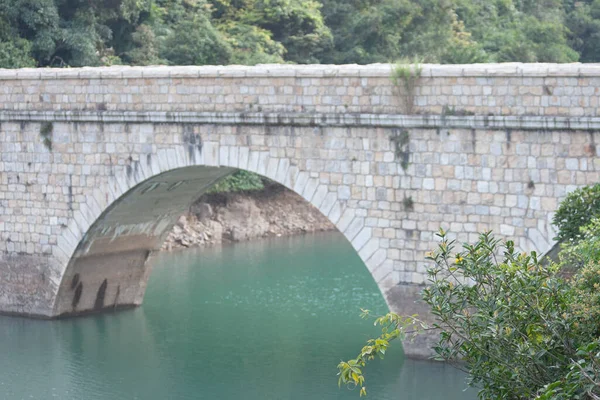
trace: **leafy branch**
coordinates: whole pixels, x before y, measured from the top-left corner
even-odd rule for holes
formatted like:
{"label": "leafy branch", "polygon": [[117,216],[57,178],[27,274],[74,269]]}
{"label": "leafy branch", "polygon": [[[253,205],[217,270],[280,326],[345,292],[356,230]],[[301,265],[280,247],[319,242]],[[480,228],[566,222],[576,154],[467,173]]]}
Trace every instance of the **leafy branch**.
{"label": "leafy branch", "polygon": [[[362,368],[366,366],[369,361],[373,360],[377,357],[383,359],[391,342],[397,339],[405,340],[408,337],[413,337],[424,330],[429,329],[427,325],[418,319],[416,315],[409,317],[402,317],[395,313],[389,313],[376,319],[374,323],[375,326],[381,326],[382,333],[379,337],[367,340],[367,345],[363,347],[356,358],[347,361],[343,361],[338,364],[338,386],[345,385],[350,388],[360,387],[360,396],[366,396],[367,393]],[[370,314],[369,310],[362,310],[361,318],[367,318]]]}

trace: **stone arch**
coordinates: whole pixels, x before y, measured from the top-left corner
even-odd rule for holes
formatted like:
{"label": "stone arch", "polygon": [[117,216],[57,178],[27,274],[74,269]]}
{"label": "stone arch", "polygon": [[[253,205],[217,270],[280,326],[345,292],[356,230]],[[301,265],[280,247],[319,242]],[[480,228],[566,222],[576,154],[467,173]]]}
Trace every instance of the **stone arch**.
{"label": "stone arch", "polygon": [[[350,242],[371,273],[383,294],[398,283],[392,277],[392,261],[387,260],[387,250],[379,247],[379,240],[373,236],[372,228],[365,226],[366,212],[347,207],[345,200],[351,195],[330,190],[329,186],[320,182],[317,174],[300,170],[291,158],[274,157],[267,151],[256,151],[244,146],[225,146],[210,142],[183,144],[161,149],[125,166],[110,178],[105,186],[96,188],[86,196],[86,201],[73,213],[73,217],[53,248],[53,256],[63,265],[52,311],[53,316],[98,311],[98,303],[105,309],[141,304],[150,270],[144,266],[149,254],[158,249],[176,221],[200,195],[218,180],[237,169],[251,171],[281,184],[299,194],[324,214]],[[152,202],[166,201],[164,195],[175,199],[183,195],[183,201],[169,201],[167,212],[156,203],[151,215],[135,217],[136,208],[148,207],[149,202],[142,196],[154,192]],[[106,276],[117,269],[121,269],[114,281]],[[102,299],[97,299],[98,293],[102,293]],[[119,242],[118,237],[128,238]]]}

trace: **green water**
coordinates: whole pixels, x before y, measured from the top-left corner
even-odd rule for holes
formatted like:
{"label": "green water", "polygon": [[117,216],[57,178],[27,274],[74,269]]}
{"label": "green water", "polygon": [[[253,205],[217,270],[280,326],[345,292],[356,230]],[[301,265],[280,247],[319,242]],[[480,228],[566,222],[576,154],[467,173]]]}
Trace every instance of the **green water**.
{"label": "green water", "polygon": [[[358,392],[337,388],[336,366],[340,359],[354,356],[366,338],[376,333],[371,324],[359,318],[360,306],[382,313],[386,311],[384,302],[366,269],[346,241],[339,235],[327,234],[273,240],[161,255],[153,261],[154,267],[143,307],[113,314],[57,321],[39,321],[8,317],[0,317],[0,399],[59,399],[72,400],[107,399],[242,399],[246,400],[271,399],[358,399]],[[400,399],[475,399],[474,392],[464,392],[464,375],[445,365],[403,360],[401,349],[397,346],[383,362],[376,362],[367,373],[369,400]]]}

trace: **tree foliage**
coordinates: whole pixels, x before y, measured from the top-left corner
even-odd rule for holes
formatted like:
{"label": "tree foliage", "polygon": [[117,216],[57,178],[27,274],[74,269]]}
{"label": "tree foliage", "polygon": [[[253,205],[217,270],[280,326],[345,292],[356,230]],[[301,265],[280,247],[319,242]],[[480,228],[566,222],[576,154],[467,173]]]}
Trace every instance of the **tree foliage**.
{"label": "tree foliage", "polygon": [[600,260],[600,218],[596,217],[589,224],[581,227],[578,235],[577,240],[568,240],[563,243],[559,255],[559,264],[562,270],[568,272],[577,271],[584,267],[590,262],[594,260]]}
{"label": "tree foliage", "polygon": [[231,49],[229,45],[212,25],[206,16],[202,15],[194,15],[181,21],[170,33],[165,40],[162,55],[173,64],[180,65],[226,64],[231,57]]}
{"label": "tree foliage", "polygon": [[600,217],[600,184],[595,184],[597,185],[580,188],[568,194],[561,203],[553,219],[553,223],[558,229],[558,234],[556,240],[564,241],[567,240],[578,240],[581,235],[580,228],[588,224],[594,217]]}
{"label": "tree foliage", "polygon": [[441,241],[438,250],[430,256],[435,265],[428,271],[431,286],[423,291],[423,298],[430,307],[437,320],[436,326],[441,332],[440,341],[434,350],[441,360],[465,360],[469,373],[469,384],[480,388],[479,398],[532,399],[547,383],[557,381],[566,374],[565,368],[581,343],[570,306],[573,295],[571,288],[558,274],[557,267],[547,268],[539,264],[536,253],[524,254],[516,252],[512,242],[501,243],[488,233],[482,235],[477,243],[464,246],[462,252],[454,253],[454,242],[449,240],[443,231],[439,234]]}
{"label": "tree foliage", "polygon": [[[455,243],[441,230],[438,235],[441,241],[437,250],[429,255],[434,265],[428,270],[429,286],[423,290],[422,296],[436,318],[435,328],[440,331],[440,339],[434,349],[438,359],[454,362],[469,373],[468,384],[478,388],[480,399],[597,399],[600,394],[600,262],[596,248],[586,247],[573,250],[589,256],[585,264],[570,281],[564,278],[558,265],[545,266],[540,263],[535,252],[529,254],[517,252],[512,241],[501,242],[488,233],[482,234],[476,243],[463,245],[462,251],[455,252]],[[408,330],[414,330],[414,319],[404,319],[393,313],[377,320],[384,327],[382,337],[371,340],[356,359],[341,363],[338,367],[341,383],[366,387],[362,368],[375,355],[384,355],[390,341],[404,336]],[[600,222],[596,220],[587,232],[600,233]]]}
{"label": "tree foliage", "polygon": [[[422,292],[422,298],[429,307],[436,321],[432,327],[417,326],[421,329],[437,329],[440,333],[439,341],[433,349],[439,360],[455,362],[468,373],[468,384],[478,388],[480,399],[538,399],[543,400],[600,399],[600,185],[579,189],[569,194],[560,205],[553,222],[557,225],[562,243],[558,262],[541,263],[535,252],[518,253],[512,241],[501,242],[488,233],[481,234],[477,243],[462,245],[462,251],[455,252],[455,244],[442,229],[438,234],[441,241],[436,251],[427,254],[434,265],[428,269],[429,284]],[[383,357],[392,340],[405,337],[408,329],[414,330],[417,320],[414,316],[408,319],[390,313],[376,321],[383,327],[380,338],[370,340],[357,358],[338,364],[340,383],[361,386],[361,395],[367,394],[362,369],[376,355]]]}
{"label": "tree foliage", "polygon": [[595,62],[600,60],[600,0],[255,0],[8,0],[0,3],[0,67],[13,68],[28,66],[69,66],[127,64],[138,65],[161,64],[248,64],[282,62],[305,63],[352,63],[393,62],[399,59],[419,58],[424,62],[459,63],[519,61],[524,62]]}

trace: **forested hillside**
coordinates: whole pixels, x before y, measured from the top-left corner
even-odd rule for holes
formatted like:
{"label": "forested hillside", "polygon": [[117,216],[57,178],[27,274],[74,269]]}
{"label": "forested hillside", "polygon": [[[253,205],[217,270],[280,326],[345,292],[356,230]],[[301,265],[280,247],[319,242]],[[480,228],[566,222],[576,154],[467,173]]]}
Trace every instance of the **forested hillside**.
{"label": "forested hillside", "polygon": [[361,63],[386,62],[402,59],[418,59],[424,62],[458,63],[520,61],[525,62],[594,62],[600,60],[600,0],[254,0],[0,0],[0,68],[129,64],[134,65],[166,64],[177,65],[282,63]]}

